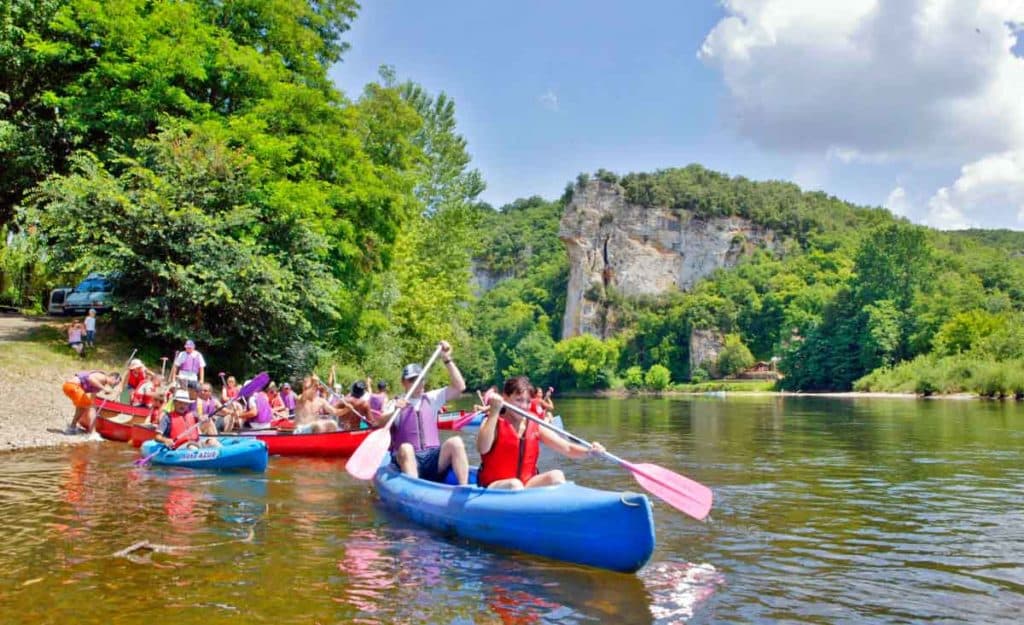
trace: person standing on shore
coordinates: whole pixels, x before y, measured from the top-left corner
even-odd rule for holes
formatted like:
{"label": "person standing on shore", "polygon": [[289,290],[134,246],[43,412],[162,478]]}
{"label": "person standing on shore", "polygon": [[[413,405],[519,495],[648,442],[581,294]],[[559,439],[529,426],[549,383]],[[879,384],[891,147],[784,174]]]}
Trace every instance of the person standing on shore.
{"label": "person standing on shore", "polygon": [[84,321],[85,331],[85,342],[87,348],[95,348],[96,320],[96,311],[94,308],[90,308],[87,316]]}
{"label": "person standing on shore", "polygon": [[77,320],[73,320],[68,330],[68,344],[80,357],[84,357],[84,349],[83,342],[84,326]]}

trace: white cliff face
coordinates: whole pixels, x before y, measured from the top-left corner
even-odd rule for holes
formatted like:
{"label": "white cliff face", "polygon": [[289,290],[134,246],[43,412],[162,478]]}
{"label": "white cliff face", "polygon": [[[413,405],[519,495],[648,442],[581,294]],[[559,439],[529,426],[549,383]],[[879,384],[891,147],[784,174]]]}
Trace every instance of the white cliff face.
{"label": "white cliff face", "polygon": [[627,203],[622,188],[617,184],[600,181],[591,181],[582,187],[578,186],[561,219],[559,235],[567,247],[570,263],[570,273],[562,338],[588,333],[604,338],[614,331],[608,322],[609,312],[603,308],[602,300],[610,287],[623,296],[658,295],[674,289],[688,291],[702,278],[719,268],[734,266],[740,258],[759,247],[777,249],[781,243],[772,232],[740,217],[699,218],[687,210],[643,207]]}

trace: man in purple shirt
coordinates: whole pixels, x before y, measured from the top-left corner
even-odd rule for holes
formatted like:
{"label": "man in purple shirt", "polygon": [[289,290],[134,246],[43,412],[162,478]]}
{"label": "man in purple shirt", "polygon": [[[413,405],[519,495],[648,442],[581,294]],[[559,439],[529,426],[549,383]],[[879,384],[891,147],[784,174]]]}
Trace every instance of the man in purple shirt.
{"label": "man in purple shirt", "polygon": [[[450,438],[441,445],[437,423],[437,414],[445,403],[458,397],[465,389],[465,383],[461,373],[451,357],[451,346],[445,341],[441,341],[441,356],[449,378],[449,386],[427,392],[423,390],[425,379],[412,391],[408,403],[400,399],[396,404],[399,413],[392,425],[392,460],[405,474],[437,482],[444,481],[449,468],[453,469],[460,486],[468,483],[468,458],[462,439],[456,436]],[[408,392],[423,369],[420,364],[412,363],[402,369],[402,387]],[[379,427],[385,424],[390,415],[371,415],[370,419]]]}

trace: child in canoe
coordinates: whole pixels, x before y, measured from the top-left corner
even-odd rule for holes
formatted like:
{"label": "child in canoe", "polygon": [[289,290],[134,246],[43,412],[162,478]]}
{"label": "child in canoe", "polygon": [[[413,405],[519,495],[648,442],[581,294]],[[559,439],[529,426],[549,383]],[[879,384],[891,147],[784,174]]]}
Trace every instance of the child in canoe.
{"label": "child in canoe", "polygon": [[502,401],[528,410],[534,390],[526,377],[520,376],[509,379],[505,383],[502,396],[492,394],[488,402],[490,411],[480,428],[477,438],[477,447],[481,457],[481,464],[478,476],[478,484],[484,487],[516,490],[520,489],[561,484],[566,481],[563,472],[557,469],[538,474],[537,463],[541,442],[561,454],[571,458],[581,458],[591,454],[601,454],[605,449],[598,443],[594,443],[591,449],[564,439],[550,430],[510,410],[502,408]]}

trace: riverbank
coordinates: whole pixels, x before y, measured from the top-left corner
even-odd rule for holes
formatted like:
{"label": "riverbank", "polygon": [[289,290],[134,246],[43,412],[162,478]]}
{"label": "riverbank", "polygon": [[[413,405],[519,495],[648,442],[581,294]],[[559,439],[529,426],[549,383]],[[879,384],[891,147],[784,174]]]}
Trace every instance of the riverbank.
{"label": "riverbank", "polygon": [[122,356],[114,356],[121,346],[111,345],[101,326],[97,341],[99,348],[84,359],[79,357],[66,345],[63,319],[0,314],[0,452],[34,447],[57,446],[87,442],[86,434],[68,435],[63,433],[73,416],[73,407],[61,389],[62,383],[76,372],[87,369],[115,370],[123,366]]}

